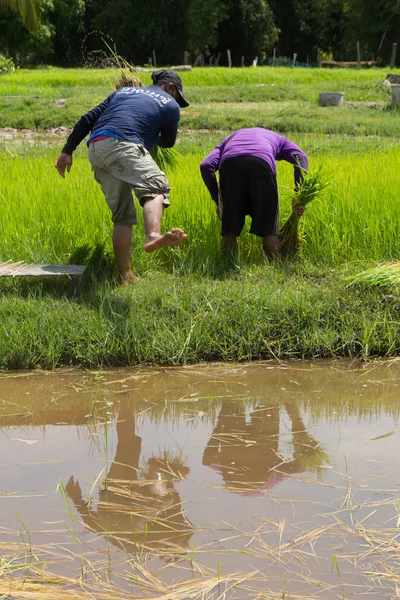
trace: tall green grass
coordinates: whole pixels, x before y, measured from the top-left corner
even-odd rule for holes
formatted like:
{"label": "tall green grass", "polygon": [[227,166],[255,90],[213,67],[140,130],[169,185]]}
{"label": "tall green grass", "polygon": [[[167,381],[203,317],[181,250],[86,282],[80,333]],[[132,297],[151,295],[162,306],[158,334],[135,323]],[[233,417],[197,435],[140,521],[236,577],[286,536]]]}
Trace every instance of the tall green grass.
{"label": "tall green grass", "polygon": [[[60,178],[53,166],[54,158],[48,151],[41,155],[21,158],[4,156],[0,162],[2,233],[0,240],[0,260],[23,260],[31,262],[68,262],[81,248],[93,249],[101,244],[111,252],[111,219],[100,188],[95,182],[86,158],[75,158],[71,173],[64,181]],[[323,198],[310,205],[303,220],[305,242],[302,248],[302,257],[314,263],[336,268],[344,263],[392,260],[400,258],[400,203],[398,197],[398,176],[400,161],[397,150],[389,150],[375,155],[351,155],[323,157],[324,170],[331,176],[332,184],[323,194]],[[148,255],[142,252],[143,237],[142,210],[137,206],[139,224],[134,230],[133,264],[139,274],[155,268],[172,272],[202,273],[206,264],[214,260],[219,253],[220,237],[220,223],[215,215],[214,206],[200,177],[199,164],[204,155],[193,154],[185,157],[179,166],[168,175],[172,186],[171,205],[164,213],[163,228],[181,227],[188,233],[189,242],[174,250],[166,250],[157,255]],[[289,215],[293,181],[293,168],[284,162],[278,166],[278,178],[281,196],[281,222]],[[240,240],[242,260],[260,262],[262,257],[259,239],[247,233],[247,228]],[[322,162],[316,158],[311,160],[311,169],[316,169]]]}
{"label": "tall green grass", "polygon": [[[388,72],[389,68],[369,69],[316,69],[276,67],[236,68],[216,67],[218,68],[195,68],[191,71],[179,73],[185,86],[236,86],[242,84],[274,83],[281,86],[289,86],[293,84],[333,84],[341,89],[349,85],[359,89],[366,89],[383,80]],[[118,69],[65,69],[54,67],[43,67],[31,70],[21,69],[2,77],[0,81],[1,89],[7,84],[9,90],[13,89],[30,88],[34,94],[35,89],[53,87],[94,86],[101,84],[106,85],[113,80]],[[150,72],[140,72],[140,76],[146,84],[151,82]],[[400,69],[394,69],[389,72],[398,73]]]}

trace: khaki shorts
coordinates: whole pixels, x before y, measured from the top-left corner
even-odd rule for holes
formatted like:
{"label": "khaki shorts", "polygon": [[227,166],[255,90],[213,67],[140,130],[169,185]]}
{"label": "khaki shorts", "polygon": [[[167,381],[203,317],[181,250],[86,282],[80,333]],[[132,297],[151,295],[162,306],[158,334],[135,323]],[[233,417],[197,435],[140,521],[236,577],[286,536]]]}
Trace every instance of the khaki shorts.
{"label": "khaki shorts", "polygon": [[136,224],[136,212],[132,194],[132,188],[141,205],[159,195],[164,195],[164,206],[168,206],[170,187],[165,174],[161,171],[144,146],[109,137],[89,144],[88,154],[95,180],[100,184],[107,203],[111,211],[114,224],[122,224],[131,225]]}

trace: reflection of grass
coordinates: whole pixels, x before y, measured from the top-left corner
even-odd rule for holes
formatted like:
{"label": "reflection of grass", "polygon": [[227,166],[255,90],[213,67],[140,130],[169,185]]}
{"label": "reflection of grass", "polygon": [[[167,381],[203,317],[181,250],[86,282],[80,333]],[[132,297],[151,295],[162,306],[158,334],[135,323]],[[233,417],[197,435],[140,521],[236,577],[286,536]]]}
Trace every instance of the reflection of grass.
{"label": "reflection of grass", "polygon": [[320,444],[315,444],[310,452],[303,446],[301,450],[297,459],[300,466],[301,471],[299,472],[306,471],[316,474],[320,479],[322,478],[323,470],[325,466],[330,465],[330,460],[329,456],[323,449]]}
{"label": "reflection of grass", "polygon": [[[352,592],[361,597],[375,583],[379,588],[379,597],[386,598],[399,582],[400,548],[398,540],[399,499],[396,491],[369,489],[371,478],[350,481],[347,466],[344,474],[324,479],[296,473],[280,488],[267,489],[255,499],[251,497],[255,485],[248,485],[249,497],[244,500],[239,511],[228,514],[223,499],[230,492],[243,491],[243,486],[224,486],[218,501],[218,509],[209,520],[205,503],[199,514],[168,490],[162,495],[167,484],[181,484],[183,455],[180,449],[154,445],[155,453],[149,460],[161,476],[147,471],[132,480],[109,480],[105,497],[99,474],[91,487],[87,508],[95,520],[85,524],[82,513],[63,500],[69,518],[63,532],[57,531],[58,541],[48,537],[44,548],[35,542],[41,531],[31,531],[23,544],[17,533],[2,530],[9,540],[0,544],[0,595],[37,600],[107,599],[218,600],[273,600],[341,597],[343,585],[345,597]],[[282,406],[295,427],[285,426],[294,445],[293,454],[301,469],[314,473],[326,458],[310,427],[301,427],[302,406],[312,417],[314,426],[317,417],[329,422],[331,411],[364,417],[371,412],[371,403],[392,415],[399,409],[393,401],[393,388],[379,386],[389,379],[396,380],[389,363],[352,370],[344,384],[341,364],[327,370],[298,363],[286,371],[286,365],[268,365],[203,368],[197,366],[169,371],[137,371],[68,375],[62,387],[49,386],[49,396],[56,392],[57,402],[48,402],[47,411],[53,414],[54,422],[67,420],[58,411],[71,405],[73,415],[90,415],[93,397],[100,408],[107,406],[112,414],[108,419],[100,410],[96,411],[100,432],[105,423],[133,413],[145,421],[145,431],[154,422],[168,431],[175,419],[188,417],[187,429],[195,431],[200,419],[216,427],[220,411],[230,419],[238,451],[252,440],[260,445],[259,458],[272,436],[280,435],[265,423]],[[52,375],[13,378],[13,397],[21,399],[15,404],[0,404],[1,413],[24,414],[23,421],[35,423],[47,402],[43,381]],[[374,391],[368,399],[356,397],[345,410],[349,382],[374,381]],[[251,386],[245,385],[252,369],[258,374],[255,399],[249,398]],[[288,402],[289,381],[302,394],[292,407]],[[330,571],[334,555],[340,568],[333,581]],[[324,383],[323,398],[309,399]],[[268,372],[267,384],[258,386],[262,374]],[[282,404],[278,401],[280,387],[285,387]],[[210,488],[206,498],[216,498],[216,491]],[[31,516],[20,513],[24,524]],[[160,494],[151,498],[151,488]],[[133,388],[126,396],[118,393]],[[17,387],[16,382],[23,383],[29,387]],[[242,429],[234,431],[238,420]],[[378,399],[375,389],[382,389]],[[309,454],[303,463],[302,453]]]}
{"label": "reflection of grass", "polygon": [[[39,427],[65,422],[89,429],[91,442],[102,452],[97,434],[104,426],[103,411],[105,403],[111,419],[117,418],[119,409],[116,399],[120,400],[126,408],[145,422],[167,424],[185,417],[188,430],[195,430],[199,423],[215,424],[216,417],[221,410],[225,413],[247,414],[255,410],[255,416],[262,416],[267,408],[256,409],[265,403],[263,381],[265,366],[271,367],[272,362],[265,365],[254,365],[239,368],[248,371],[251,390],[243,392],[242,387],[244,373],[236,366],[190,367],[167,370],[146,370],[95,373],[85,375],[60,373],[65,383],[50,381],[48,396],[43,390],[43,384],[48,381],[49,375],[39,373],[29,377],[0,377],[0,389],[9,389],[9,380],[13,380],[12,388],[18,401],[10,402],[0,398],[0,426]],[[392,369],[392,361],[366,363],[355,371],[347,370],[347,365],[327,367],[315,363],[311,372],[305,364],[293,363],[293,376],[299,381],[304,394],[298,400],[299,408],[310,417],[311,422],[322,419],[328,422],[340,421],[347,422],[349,417],[367,418],[371,416],[380,417],[383,413],[397,417],[400,413],[400,407],[393,399],[393,388],[391,384],[398,378],[396,365],[398,360],[394,359]],[[184,448],[176,445],[175,449],[159,447],[153,456],[172,462],[183,459]],[[168,408],[161,399],[171,384],[178,377],[180,384],[176,392],[168,395]],[[268,399],[266,406],[279,407],[282,394],[278,393],[275,398]],[[379,394],[371,393],[363,386],[372,381],[379,390]],[[231,393],[227,395],[224,384],[228,381],[233,388]],[[278,378],[279,385],[287,386],[287,376]],[[320,395],[314,392],[323,386]],[[278,371],[281,365],[276,364],[274,368]],[[127,390],[121,387],[121,383],[128,386]],[[149,398],[150,402],[136,398]],[[349,389],[352,395],[349,403]],[[52,386],[59,388],[57,393]],[[288,377],[292,371],[288,368]],[[117,383],[109,385],[115,379]]]}

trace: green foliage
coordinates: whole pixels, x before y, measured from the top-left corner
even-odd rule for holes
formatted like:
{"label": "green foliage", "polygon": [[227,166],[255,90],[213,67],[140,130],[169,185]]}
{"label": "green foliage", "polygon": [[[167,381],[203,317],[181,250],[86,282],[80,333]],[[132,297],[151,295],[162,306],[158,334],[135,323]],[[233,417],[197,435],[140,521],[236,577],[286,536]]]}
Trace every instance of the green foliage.
{"label": "green foliage", "polygon": [[88,14],[94,28],[105,32],[113,41],[120,54],[133,64],[146,64],[154,49],[159,64],[172,64],[177,60],[182,63],[188,32],[185,24],[187,8],[186,0],[174,0],[174,2],[161,2],[157,0],[148,0],[144,2],[140,0],[116,0],[112,2],[95,2],[89,10]]}
{"label": "green foliage", "polygon": [[49,19],[54,29],[54,33],[53,44],[56,64],[67,66],[71,66],[81,62],[80,46],[85,27],[84,21],[86,4],[84,0],[53,0],[54,4],[54,9],[50,14]]}
{"label": "green foliage", "polygon": [[173,169],[179,165],[181,160],[181,156],[179,152],[174,148],[162,148],[156,145],[151,151],[151,155],[161,170],[166,173]]}
{"label": "green foliage", "polygon": [[[363,59],[375,59],[386,65],[389,60],[392,46],[396,42],[400,24],[400,0],[256,0],[140,0],[0,0],[0,13],[5,13],[12,26],[0,28],[0,51],[19,59],[20,64],[40,63],[44,56],[55,64],[70,66],[82,63],[82,44],[89,34],[98,46],[92,49],[106,54],[102,39],[106,37],[130,63],[145,64],[155,51],[158,65],[182,64],[184,51],[189,51],[193,61],[196,54],[201,52],[207,56],[221,54],[220,64],[226,64],[226,49],[230,49],[234,64],[239,65],[243,55],[248,65],[256,55],[262,61],[276,47],[278,57],[292,57],[295,52],[300,62],[316,62],[318,53],[339,60],[356,60],[356,41],[360,42]],[[50,46],[43,47],[44,30],[50,32]],[[40,53],[31,38],[38,35],[42,37]],[[16,43],[15,22],[21,30]]]}
{"label": "green foliage", "polygon": [[389,2],[386,0],[353,0],[349,4],[348,12],[349,18],[353,26],[346,31],[346,39],[348,47],[354,49],[357,41],[360,41],[362,56],[370,58],[372,55],[383,60],[387,63],[389,62],[393,43],[398,41],[398,34],[400,26],[400,4],[399,0],[394,0]]}
{"label": "green foliage", "polygon": [[42,6],[42,0],[0,0],[0,5],[9,9],[17,13],[21,16],[23,25],[34,35],[37,34],[40,21]]}
{"label": "green foliage", "polygon": [[188,22],[188,50],[195,55],[202,53],[208,54],[211,48],[216,46],[218,41],[217,30],[219,24],[226,14],[226,8],[222,0],[192,0],[189,4],[187,16]]}
{"label": "green foliage", "polygon": [[36,27],[34,35],[27,30],[20,15],[14,14],[8,10],[4,9],[0,9],[0,50],[11,56],[16,64],[20,66],[48,62],[52,59],[53,49],[52,39],[55,33],[54,28],[48,19],[49,15],[53,9],[53,0],[41,0],[42,18]]}
{"label": "green foliage", "polygon": [[320,196],[320,195],[330,184],[332,177],[328,177],[320,165],[316,171],[304,175],[302,180],[296,189],[293,195],[293,198],[297,205],[305,206]]}
{"label": "green foliage", "polygon": [[[0,179],[2,183],[2,235],[0,239],[0,260],[86,264],[88,268],[81,297],[71,302],[65,298],[65,282],[0,280],[0,365],[6,368],[75,364],[90,365],[152,363],[176,364],[199,360],[243,360],[265,358],[386,355],[399,353],[398,293],[383,298],[382,290],[367,285],[361,295],[357,287],[347,286],[347,276],[355,275],[382,261],[399,261],[398,146],[399,126],[396,114],[377,108],[319,108],[317,101],[318,88],[344,86],[346,95],[356,101],[382,99],[386,89],[373,84],[384,76],[384,71],[340,73],[322,70],[295,69],[289,73],[284,69],[198,69],[182,74],[188,98],[192,89],[197,102],[182,113],[183,122],[177,148],[185,155],[176,168],[169,168],[168,176],[172,189],[170,206],[163,216],[163,230],[180,226],[188,233],[188,243],[150,255],[143,251],[142,209],[137,208],[139,223],[133,234],[133,268],[142,280],[133,290],[116,289],[117,271],[112,251],[112,222],[100,188],[92,178],[83,143],[76,153],[71,173],[63,181],[52,167],[63,141],[30,144],[0,144]],[[309,154],[311,174],[323,160],[325,171],[332,174],[332,184],[321,202],[311,202],[303,219],[304,242],[296,260],[266,265],[259,240],[248,233],[248,223],[239,241],[240,251],[236,266],[227,264],[220,255],[220,224],[198,170],[200,160],[225,136],[220,127],[237,128],[240,122],[256,123],[292,130],[288,136]],[[77,117],[112,90],[116,77],[116,70],[19,70],[1,79],[1,94],[26,96],[22,98],[0,98],[2,123],[16,121],[20,126],[75,122]],[[282,222],[289,216],[293,187],[293,165],[278,163]],[[267,101],[248,102],[257,90],[262,90]],[[212,124],[213,132],[194,131],[206,122]],[[60,109],[51,100],[62,97],[68,100]],[[326,136],[327,129],[347,133]],[[140,72],[146,84],[150,75]],[[281,94],[287,93],[289,99],[282,102]]]}
{"label": "green foliage", "polygon": [[[376,84],[384,79],[387,70],[360,70],[294,69],[289,71],[284,68],[261,67],[256,69],[199,68],[181,74],[186,95],[191,103],[190,107],[181,111],[180,131],[204,129],[212,131],[232,131],[241,127],[261,126],[273,129],[284,134],[289,132],[354,136],[380,136],[380,144],[387,146],[390,138],[400,137],[400,122],[396,111],[385,110],[391,94],[385,86]],[[81,115],[103,100],[113,89],[122,71],[115,69],[70,69],[46,68],[34,70],[19,69],[2,81],[0,104],[0,127],[41,128],[74,125]],[[345,91],[345,100],[352,104],[330,109],[318,105],[318,90],[327,89]],[[150,84],[150,73],[139,72],[144,85]],[[59,108],[53,101],[59,98],[67,99],[65,105]],[[371,138],[365,137],[363,144],[376,145]],[[344,143],[350,143],[346,137]]]}
{"label": "green foliage", "polygon": [[226,17],[219,27],[219,39],[218,46],[222,53],[226,48],[230,48],[234,64],[240,64],[243,55],[249,64],[257,55],[260,59],[265,55],[266,51],[270,50],[277,39],[278,35],[278,31],[275,25],[274,16],[267,0],[225,0],[226,10]]}
{"label": "green foliage", "polygon": [[10,73],[14,71],[15,70],[15,66],[13,60],[4,56],[0,53],[0,74]]}

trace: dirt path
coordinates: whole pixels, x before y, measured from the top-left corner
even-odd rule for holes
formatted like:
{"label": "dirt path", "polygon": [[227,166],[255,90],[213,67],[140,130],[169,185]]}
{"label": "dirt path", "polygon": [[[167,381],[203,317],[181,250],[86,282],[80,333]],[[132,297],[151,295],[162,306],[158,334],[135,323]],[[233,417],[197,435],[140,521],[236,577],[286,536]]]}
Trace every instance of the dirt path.
{"label": "dirt path", "polygon": [[50,128],[41,130],[23,129],[20,130],[15,128],[0,128],[0,140],[2,141],[6,140],[23,139],[28,139],[28,140],[40,137],[40,138],[47,137],[61,137],[66,138],[73,129],[69,127],[62,126],[60,127]]}

